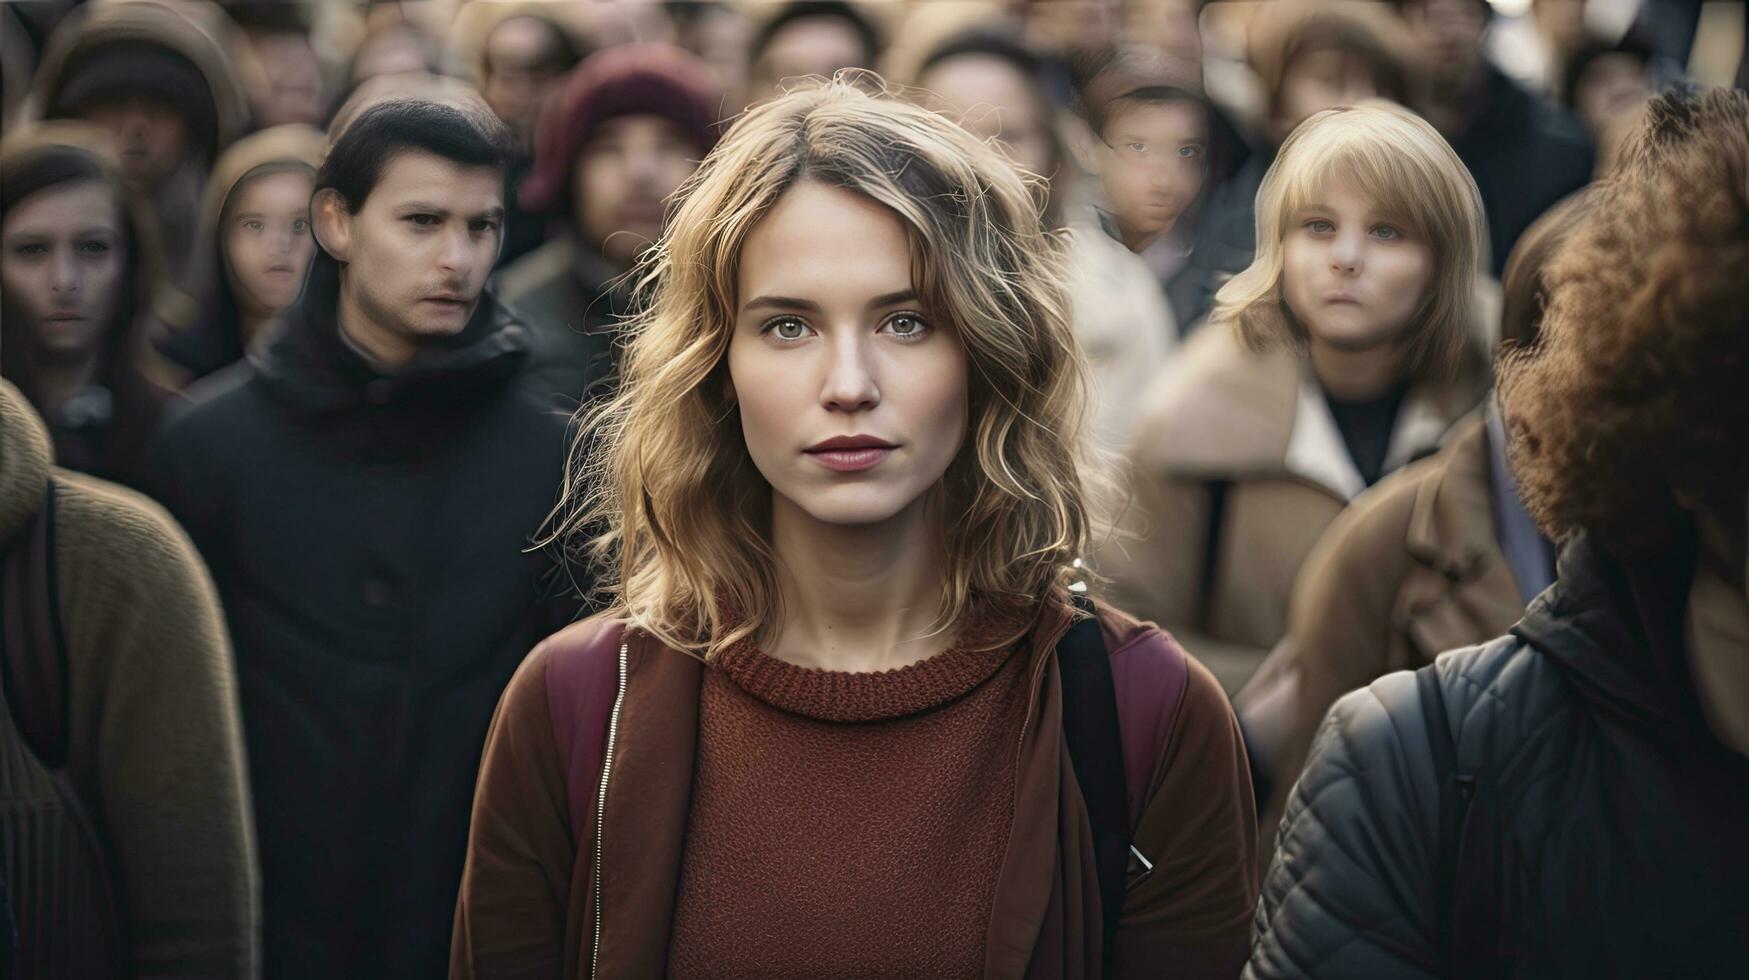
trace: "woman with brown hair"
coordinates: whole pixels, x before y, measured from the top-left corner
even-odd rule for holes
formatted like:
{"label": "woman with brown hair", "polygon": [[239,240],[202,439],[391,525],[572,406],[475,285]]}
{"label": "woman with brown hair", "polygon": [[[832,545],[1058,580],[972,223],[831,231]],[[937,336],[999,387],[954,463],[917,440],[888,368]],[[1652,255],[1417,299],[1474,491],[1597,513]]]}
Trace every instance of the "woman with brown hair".
{"label": "woman with brown hair", "polygon": [[59,465],[126,484],[138,485],[146,449],[169,394],[145,375],[143,329],[163,280],[162,258],[150,217],[124,192],[118,168],[101,133],[79,124],[56,122],[22,132],[0,147],[0,292],[4,296],[0,332],[4,374],[36,408],[49,428]]}
{"label": "woman with brown hair", "polygon": [[1087,396],[1065,308],[1061,243],[1041,231],[1036,201],[1004,156],[940,116],[840,81],[773,100],[741,118],[685,187],[673,222],[644,265],[650,302],[630,325],[621,392],[586,416],[556,536],[593,564],[614,608],[549,638],[526,661],[502,699],[485,751],[456,926],[451,976],[748,976],[1233,977],[1243,956],[1254,897],[1252,802],[1237,727],[1215,681],[1161,631],[1071,593],[1092,528],[1080,455]]}

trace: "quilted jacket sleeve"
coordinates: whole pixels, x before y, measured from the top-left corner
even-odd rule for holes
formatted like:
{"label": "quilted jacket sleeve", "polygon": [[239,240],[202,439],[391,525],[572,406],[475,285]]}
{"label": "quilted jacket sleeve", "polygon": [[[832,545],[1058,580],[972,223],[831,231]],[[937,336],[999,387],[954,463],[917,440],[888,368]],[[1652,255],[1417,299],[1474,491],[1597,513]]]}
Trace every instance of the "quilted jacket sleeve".
{"label": "quilted jacket sleeve", "polygon": [[1429,740],[1412,673],[1400,671],[1340,699],[1326,717],[1314,741],[1308,765],[1291,794],[1258,909],[1251,958],[1243,976],[1250,978],[1430,978],[1438,975],[1432,884],[1438,828],[1438,790]]}

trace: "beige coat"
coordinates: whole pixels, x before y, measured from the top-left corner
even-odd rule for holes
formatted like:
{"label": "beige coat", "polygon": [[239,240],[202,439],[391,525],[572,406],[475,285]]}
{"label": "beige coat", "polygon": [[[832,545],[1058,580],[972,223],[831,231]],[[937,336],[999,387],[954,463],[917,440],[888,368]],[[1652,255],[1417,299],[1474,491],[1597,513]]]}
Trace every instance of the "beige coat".
{"label": "beige coat", "polygon": [[[1118,533],[1100,550],[1098,571],[1112,580],[1112,603],[1160,623],[1182,638],[1231,693],[1242,685],[1285,632],[1289,598],[1301,564],[1327,526],[1365,486],[1304,360],[1287,351],[1255,352],[1245,349],[1228,326],[1211,323],[1196,333],[1177,354],[1171,368],[1143,398],[1129,458],[1131,497]],[[1456,382],[1412,388],[1399,414],[1385,465],[1390,471],[1434,450],[1449,426],[1478,403],[1485,386],[1478,368]],[[1212,546],[1210,516],[1216,481],[1226,486],[1224,515]]]}
{"label": "beige coat", "polygon": [[1271,830],[1280,819],[1285,798],[1303,765],[1318,723],[1338,697],[1391,672],[1425,666],[1439,653],[1504,635],[1524,611],[1520,591],[1497,540],[1490,485],[1490,463],[1483,419],[1478,415],[1461,425],[1440,453],[1384,480],[1332,525],[1308,560],[1293,597],[1288,634],[1239,700],[1251,735],[1274,769],[1272,797],[1263,809],[1263,827]]}

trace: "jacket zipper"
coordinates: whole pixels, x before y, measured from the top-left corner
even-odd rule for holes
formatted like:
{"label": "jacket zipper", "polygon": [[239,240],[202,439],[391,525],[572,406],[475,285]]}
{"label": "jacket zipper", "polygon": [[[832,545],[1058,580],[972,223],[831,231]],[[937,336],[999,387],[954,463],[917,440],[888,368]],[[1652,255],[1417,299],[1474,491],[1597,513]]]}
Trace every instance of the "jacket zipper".
{"label": "jacket zipper", "polygon": [[599,953],[602,931],[602,866],[605,810],[610,776],[616,748],[619,721],[626,689],[629,643],[623,638],[618,653],[618,684],[610,718],[609,730],[604,754],[601,783],[598,793],[592,874],[594,887],[595,908],[591,963],[591,977],[599,977]]}

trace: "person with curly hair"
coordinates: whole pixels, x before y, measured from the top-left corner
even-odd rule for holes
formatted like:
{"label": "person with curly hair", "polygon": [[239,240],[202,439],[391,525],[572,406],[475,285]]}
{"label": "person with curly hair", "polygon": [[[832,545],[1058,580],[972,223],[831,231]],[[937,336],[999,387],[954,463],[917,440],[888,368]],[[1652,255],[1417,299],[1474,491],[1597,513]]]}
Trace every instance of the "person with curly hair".
{"label": "person with curly hair", "polygon": [[553,534],[593,567],[613,608],[555,634],[531,653],[501,699],[481,767],[451,962],[451,977],[1236,977],[1245,953],[1255,895],[1253,803],[1238,727],[1216,681],[1162,631],[1075,593],[1094,522],[1087,500],[1084,368],[1070,328],[1062,241],[1042,229],[1036,198],[1006,155],[941,115],[841,80],[767,102],[739,120],[683,189],[674,219],[641,267],[652,292],[629,324],[620,392],[582,415],[570,491]]}
{"label": "person with curly hair", "polygon": [[1392,673],[1339,700],[1324,722],[1289,804],[1261,904],[1248,977],[1562,977],[1727,976],[1742,972],[1749,916],[1749,604],[1745,530],[1749,518],[1749,232],[1749,94],[1681,89],[1654,99],[1616,174],[1596,187],[1590,212],[1544,270],[1547,301],[1539,342],[1504,358],[1498,388],[1520,495],[1544,532],[1564,545],[1557,579],[1504,638],[1446,653],[1421,671]]}

